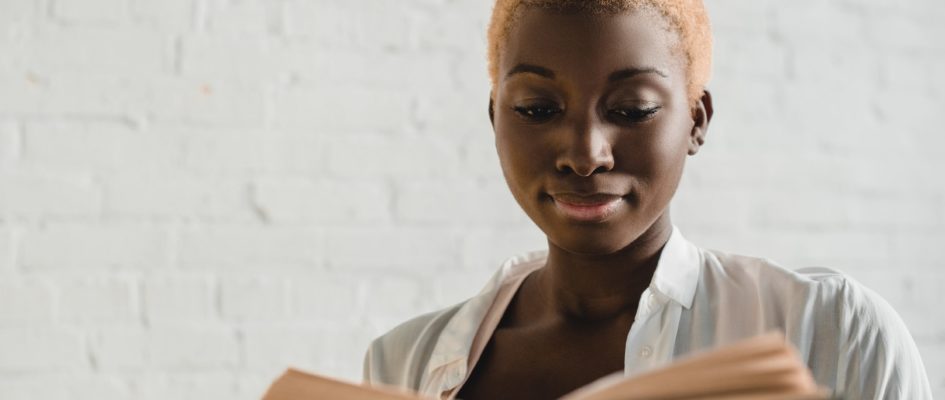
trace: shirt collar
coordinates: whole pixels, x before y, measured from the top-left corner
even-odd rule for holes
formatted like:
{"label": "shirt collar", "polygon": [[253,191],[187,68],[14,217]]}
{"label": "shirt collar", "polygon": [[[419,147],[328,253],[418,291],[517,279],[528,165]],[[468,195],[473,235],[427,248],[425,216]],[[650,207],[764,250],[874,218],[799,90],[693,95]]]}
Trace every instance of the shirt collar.
{"label": "shirt collar", "polygon": [[502,286],[513,282],[515,277],[527,273],[544,265],[544,261],[547,257],[547,250],[524,253],[511,257],[504,262],[499,269],[479,293],[464,303],[443,329],[432,352],[426,373],[429,374],[438,368],[455,363],[462,371],[447,378],[452,382],[446,382],[446,386],[454,386],[460,384],[458,380],[464,377],[467,361],[471,348],[472,342],[485,316]]}
{"label": "shirt collar", "polygon": [[[529,272],[541,266],[547,255],[547,251],[537,251],[515,256],[506,260],[480,293],[463,304],[443,329],[431,354],[426,373],[428,375],[437,369],[453,364],[457,370],[447,378],[447,382],[443,382],[447,389],[459,384],[466,374],[467,362],[473,339],[484,317],[502,285],[510,283],[517,275]],[[650,285],[651,289],[687,308],[691,308],[698,282],[701,256],[698,248],[683,237],[678,228],[674,226],[671,235],[663,249]]]}
{"label": "shirt collar", "polygon": [[678,228],[674,226],[672,232],[661,253],[659,261],[650,285],[651,289],[674,301],[688,309],[692,306],[693,301],[698,284],[701,261],[701,253],[696,246],[684,238]]}

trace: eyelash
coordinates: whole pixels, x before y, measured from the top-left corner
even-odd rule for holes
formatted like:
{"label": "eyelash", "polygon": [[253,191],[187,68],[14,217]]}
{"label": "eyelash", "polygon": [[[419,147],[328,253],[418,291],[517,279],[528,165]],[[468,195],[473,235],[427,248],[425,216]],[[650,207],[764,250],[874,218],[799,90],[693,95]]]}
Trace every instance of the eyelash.
{"label": "eyelash", "polygon": [[[552,106],[514,106],[513,111],[523,118],[529,121],[538,123],[547,121],[556,115],[561,113],[562,109]],[[608,115],[630,122],[642,122],[648,119],[654,114],[662,108],[658,106],[642,109],[614,109],[608,111]]]}

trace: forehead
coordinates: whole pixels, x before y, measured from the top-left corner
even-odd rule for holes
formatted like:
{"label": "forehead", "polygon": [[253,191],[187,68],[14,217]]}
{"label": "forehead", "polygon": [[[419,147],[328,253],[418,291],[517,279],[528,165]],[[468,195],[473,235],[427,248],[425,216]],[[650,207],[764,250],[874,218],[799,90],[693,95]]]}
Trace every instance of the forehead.
{"label": "forehead", "polygon": [[500,57],[499,74],[500,80],[515,66],[523,63],[541,66],[550,69],[565,79],[602,79],[616,70],[627,68],[655,68],[684,80],[684,55],[680,48],[679,36],[663,16],[647,9],[611,14],[566,13],[534,8],[522,9],[509,33],[505,48]]}

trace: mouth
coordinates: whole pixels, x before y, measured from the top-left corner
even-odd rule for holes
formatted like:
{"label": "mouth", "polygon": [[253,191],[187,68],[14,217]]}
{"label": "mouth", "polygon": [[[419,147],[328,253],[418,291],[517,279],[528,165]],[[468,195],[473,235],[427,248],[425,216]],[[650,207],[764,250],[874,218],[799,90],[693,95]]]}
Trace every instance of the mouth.
{"label": "mouth", "polygon": [[610,194],[599,194],[583,195],[568,193],[551,194],[551,197],[557,210],[566,218],[581,222],[602,222],[614,215],[622,204],[623,200],[621,196]]}

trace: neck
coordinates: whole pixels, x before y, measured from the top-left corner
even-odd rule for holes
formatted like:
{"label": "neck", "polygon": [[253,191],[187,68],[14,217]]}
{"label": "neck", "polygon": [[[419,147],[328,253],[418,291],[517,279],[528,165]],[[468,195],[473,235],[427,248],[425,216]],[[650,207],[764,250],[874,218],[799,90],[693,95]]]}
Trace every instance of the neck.
{"label": "neck", "polygon": [[622,316],[633,318],[642,292],[648,287],[657,266],[662,249],[671,235],[672,227],[668,214],[664,214],[638,238],[628,246],[614,253],[589,255],[572,253],[549,242],[549,253],[546,266],[537,272],[536,289],[543,295],[545,311],[551,315],[570,319],[599,320]]}

